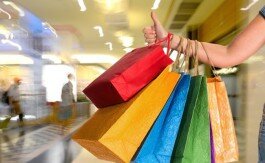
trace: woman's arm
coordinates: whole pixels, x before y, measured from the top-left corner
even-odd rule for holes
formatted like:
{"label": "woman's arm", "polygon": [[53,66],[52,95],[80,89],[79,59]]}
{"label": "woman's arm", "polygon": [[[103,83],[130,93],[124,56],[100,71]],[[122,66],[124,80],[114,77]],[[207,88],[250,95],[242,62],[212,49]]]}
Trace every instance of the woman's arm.
{"label": "woman's arm", "polygon": [[[204,46],[212,62],[215,67],[227,67],[239,64],[251,56],[263,46],[265,42],[265,19],[259,14],[229,45],[225,46],[209,43],[202,43]],[[154,14],[152,12],[152,18],[154,22],[154,27],[146,27],[144,30],[146,40],[149,44],[153,43],[155,39],[164,37],[166,32]],[[206,55],[200,43],[199,45],[198,52],[199,60],[207,64],[211,64]],[[172,40],[172,49],[176,48],[180,40],[180,36],[175,36]],[[184,47],[186,47],[185,44],[186,43],[184,40]],[[195,47],[193,41],[193,48]]]}

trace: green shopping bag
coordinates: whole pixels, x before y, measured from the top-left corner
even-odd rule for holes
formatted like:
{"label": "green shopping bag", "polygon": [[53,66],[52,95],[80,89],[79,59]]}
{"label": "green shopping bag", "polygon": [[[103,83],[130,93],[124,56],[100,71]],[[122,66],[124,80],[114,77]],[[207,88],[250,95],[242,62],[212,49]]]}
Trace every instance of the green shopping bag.
{"label": "green shopping bag", "polygon": [[210,125],[208,109],[207,88],[206,82],[206,78],[200,75],[192,77],[190,89],[188,94],[188,98],[186,103],[185,110],[182,120],[179,133],[176,141],[172,155],[171,162],[178,163],[210,163],[211,161],[210,133]]}

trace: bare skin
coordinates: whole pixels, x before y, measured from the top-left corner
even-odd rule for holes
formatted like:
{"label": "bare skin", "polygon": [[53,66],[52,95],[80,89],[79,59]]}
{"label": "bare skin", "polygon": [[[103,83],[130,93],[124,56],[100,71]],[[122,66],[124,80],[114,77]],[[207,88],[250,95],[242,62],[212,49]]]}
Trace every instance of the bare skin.
{"label": "bare skin", "polygon": [[[198,53],[199,60],[203,62],[211,65],[212,64],[216,67],[228,67],[240,64],[245,60],[256,53],[265,43],[265,20],[261,15],[257,15],[252,21],[229,45],[225,46],[220,45],[216,44],[203,42],[202,43],[206,50],[211,61],[209,61],[201,44],[199,44]],[[145,39],[148,44],[152,44],[155,43],[156,39],[160,39],[166,37],[168,33],[157,18],[155,13],[151,12],[151,17],[154,23],[154,26],[145,27],[143,30]],[[171,45],[171,49],[175,49],[180,41],[180,37],[175,35],[174,36]],[[192,41],[192,46],[194,50],[195,47],[195,43],[196,42]],[[186,47],[187,41],[184,41],[184,48]]]}

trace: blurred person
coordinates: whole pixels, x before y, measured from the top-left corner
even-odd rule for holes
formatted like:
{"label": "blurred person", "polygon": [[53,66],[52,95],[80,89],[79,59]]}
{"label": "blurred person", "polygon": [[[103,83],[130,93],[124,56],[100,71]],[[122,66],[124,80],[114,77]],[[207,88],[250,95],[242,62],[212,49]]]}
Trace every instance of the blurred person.
{"label": "blurred person", "polygon": [[60,105],[61,110],[59,114],[60,114],[59,117],[61,120],[65,120],[70,118],[72,115],[72,110],[74,106],[75,100],[73,92],[73,86],[72,81],[74,78],[75,77],[71,74],[67,74],[68,82],[64,84],[61,95],[62,101]]}
{"label": "blurred person", "polygon": [[7,91],[8,93],[7,84],[5,81],[6,80],[0,80],[0,97],[1,101],[0,102],[5,105],[8,104],[9,104],[8,96]]}
{"label": "blurred person", "polygon": [[[2,99],[3,95],[5,91],[4,88],[4,83],[5,85],[4,80],[0,80],[0,99]],[[1,100],[1,101],[2,101],[3,100]]]}
{"label": "blurred person", "polygon": [[72,74],[68,74],[67,76],[68,80],[68,82],[64,84],[63,88],[62,89],[62,93],[61,95],[62,101],[61,105],[63,106],[67,106],[72,105],[75,101],[74,95],[73,92],[73,86],[72,81],[74,78]]}
{"label": "blurred person", "polygon": [[21,83],[21,79],[17,77],[16,77],[12,80],[14,80],[14,83],[10,86],[8,90],[9,104],[11,104],[11,106],[15,114],[19,116],[19,120],[21,125],[23,124],[23,119],[24,115],[21,109],[20,102],[20,97],[19,86]]}
{"label": "blurred person", "polygon": [[4,115],[12,114],[12,111],[9,105],[8,90],[8,85],[6,81],[4,80],[0,80],[0,112],[3,116]]}
{"label": "blurred person", "polygon": [[[264,46],[265,42],[265,5],[259,13],[247,26],[229,45],[225,46],[220,45],[216,44],[203,42],[199,44],[198,49],[198,56],[199,60],[205,63],[213,66],[222,68],[236,65],[241,63],[253,55],[260,49]],[[145,40],[149,45],[154,44],[156,40],[161,39],[166,37],[168,33],[157,18],[155,13],[151,12],[151,17],[154,24],[143,29]],[[265,163],[265,104],[264,107],[263,114],[260,127],[259,140],[258,139],[259,147],[259,163]],[[177,47],[182,37],[173,34],[173,36],[171,44],[171,48],[176,50]],[[187,39],[184,39],[183,44],[184,51],[187,44]],[[193,39],[191,43],[193,51],[195,48],[195,41]]]}

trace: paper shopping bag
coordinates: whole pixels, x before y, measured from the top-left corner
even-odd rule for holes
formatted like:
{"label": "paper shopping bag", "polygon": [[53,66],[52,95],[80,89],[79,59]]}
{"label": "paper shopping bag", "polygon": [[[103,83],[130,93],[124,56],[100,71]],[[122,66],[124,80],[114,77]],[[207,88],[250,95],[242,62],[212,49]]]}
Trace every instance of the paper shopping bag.
{"label": "paper shopping bag", "polygon": [[229,102],[226,89],[225,84],[221,79],[220,77],[217,77],[213,78],[209,78],[207,83],[208,91],[209,107],[211,124],[212,124],[213,137],[215,152],[215,158],[216,162],[229,162],[238,161],[239,156],[237,140],[234,125],[233,119]]}
{"label": "paper shopping bag", "polygon": [[208,98],[208,102],[210,118],[211,123],[212,135],[213,142],[214,146],[213,145],[214,151],[214,158],[216,163],[223,163],[224,161],[223,152],[224,154],[224,146],[222,136],[221,122],[218,107],[216,92],[214,79],[208,77],[207,82]]}
{"label": "paper shopping bag", "polygon": [[186,74],[183,74],[174,89],[171,95],[159,116],[150,131],[139,151],[136,156],[135,160],[133,162],[140,163],[153,162],[151,163],[170,162],[171,155],[173,150],[179,127],[187,98],[190,82],[191,76]]}
{"label": "paper shopping bag", "polygon": [[101,159],[117,162],[130,162],[137,149],[161,111],[174,88],[179,78],[179,75],[175,73],[169,72],[169,68],[166,68],[159,76],[132,99],[125,103],[110,107],[106,109],[100,109],[74,134],[73,139],[97,157]]}
{"label": "paper shopping bag", "polygon": [[[154,45],[140,48],[138,48],[127,54],[100,76],[89,85],[83,91],[88,98],[99,108],[101,108],[125,102],[132,98],[135,94],[148,84],[160,74],[167,66],[173,62],[164,52],[162,47],[159,43]],[[167,37],[168,43],[170,40],[171,34]]]}
{"label": "paper shopping bag", "polygon": [[208,109],[207,90],[206,82],[206,78],[201,76],[196,76],[191,78],[191,83],[185,108],[185,111],[183,115],[179,133],[175,144],[174,151],[172,155],[171,161],[177,163],[210,163],[211,161],[210,133],[210,125]]}

